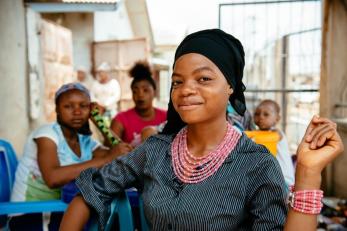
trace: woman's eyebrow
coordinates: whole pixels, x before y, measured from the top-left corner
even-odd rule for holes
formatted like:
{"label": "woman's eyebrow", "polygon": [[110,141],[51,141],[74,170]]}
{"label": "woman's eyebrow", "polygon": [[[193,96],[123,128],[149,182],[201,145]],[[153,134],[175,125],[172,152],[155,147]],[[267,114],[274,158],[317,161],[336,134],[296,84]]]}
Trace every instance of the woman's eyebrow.
{"label": "woman's eyebrow", "polygon": [[[209,68],[211,67],[204,66],[202,67],[200,67],[192,71],[192,74],[195,74],[202,71],[208,71],[214,73],[213,69]],[[177,72],[173,72],[172,75],[172,77],[176,76],[179,77],[183,76],[183,75]]]}
{"label": "woman's eyebrow", "polygon": [[196,69],[191,73],[194,74],[195,74],[202,71],[206,71],[213,72],[214,74],[214,72],[211,68],[207,66],[202,66],[204,67],[200,67]]}

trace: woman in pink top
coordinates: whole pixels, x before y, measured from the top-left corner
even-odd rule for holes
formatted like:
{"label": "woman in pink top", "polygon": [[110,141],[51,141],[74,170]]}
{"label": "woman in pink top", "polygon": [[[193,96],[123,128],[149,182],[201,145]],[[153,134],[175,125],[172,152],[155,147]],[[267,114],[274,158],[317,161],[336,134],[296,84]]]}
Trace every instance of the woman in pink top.
{"label": "woman in pink top", "polygon": [[129,74],[134,78],[131,84],[132,95],[135,105],[135,107],[123,112],[121,112],[112,120],[111,127],[112,131],[117,135],[122,138],[123,141],[129,143],[135,147],[141,143],[141,133],[142,129],[148,126],[155,126],[160,124],[166,121],[166,111],[153,107],[153,101],[155,94],[156,86],[155,82],[151,76],[151,72],[148,64],[143,62],[138,62],[130,69]]}

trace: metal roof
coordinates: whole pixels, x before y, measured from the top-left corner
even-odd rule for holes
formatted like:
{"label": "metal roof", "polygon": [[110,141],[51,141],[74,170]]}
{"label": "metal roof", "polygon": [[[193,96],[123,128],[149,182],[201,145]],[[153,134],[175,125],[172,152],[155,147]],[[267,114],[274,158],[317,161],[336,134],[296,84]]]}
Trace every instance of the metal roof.
{"label": "metal roof", "polygon": [[47,13],[78,12],[86,12],[107,11],[115,11],[120,0],[57,0],[45,1],[41,2],[37,0],[25,0],[25,4],[32,9],[37,12],[43,13]]}

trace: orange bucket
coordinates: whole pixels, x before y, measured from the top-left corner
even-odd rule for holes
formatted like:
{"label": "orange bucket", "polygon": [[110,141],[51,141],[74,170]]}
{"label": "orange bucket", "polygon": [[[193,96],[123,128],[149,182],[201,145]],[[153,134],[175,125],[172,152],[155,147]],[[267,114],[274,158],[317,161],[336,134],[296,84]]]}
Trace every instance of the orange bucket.
{"label": "orange bucket", "polygon": [[280,139],[280,134],[279,136],[278,132],[272,131],[245,131],[245,134],[256,143],[264,145],[272,154],[272,155],[276,156],[277,154],[277,144]]}

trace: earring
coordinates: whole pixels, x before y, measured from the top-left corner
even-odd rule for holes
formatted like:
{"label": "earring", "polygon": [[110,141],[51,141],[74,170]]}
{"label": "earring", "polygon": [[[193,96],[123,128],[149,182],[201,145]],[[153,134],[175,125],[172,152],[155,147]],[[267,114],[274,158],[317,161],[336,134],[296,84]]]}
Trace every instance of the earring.
{"label": "earring", "polygon": [[233,93],[233,89],[231,88],[230,87],[228,94],[231,95]]}

